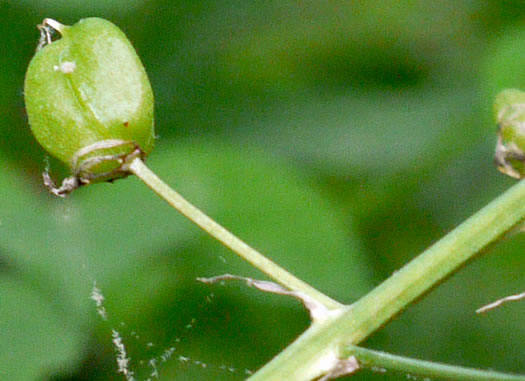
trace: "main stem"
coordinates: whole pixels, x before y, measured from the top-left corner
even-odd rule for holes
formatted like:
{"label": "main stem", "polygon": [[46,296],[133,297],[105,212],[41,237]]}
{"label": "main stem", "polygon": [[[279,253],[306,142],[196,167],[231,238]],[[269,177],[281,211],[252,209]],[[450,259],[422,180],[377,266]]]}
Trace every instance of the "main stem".
{"label": "main stem", "polygon": [[405,308],[474,257],[490,244],[497,240],[523,220],[525,216],[525,179],[512,187],[421,254],[345,311],[342,315],[323,325],[313,325],[285,350],[250,378],[250,381],[309,380],[319,376],[323,372],[310,367],[319,367],[322,357],[328,358],[331,353],[337,356],[344,356],[343,346],[358,344],[398,314]]}
{"label": "main stem", "polygon": [[342,308],[342,305],[293,275],[254,249],[220,225],[185,199],[165,183],[153,172],[139,158],[135,158],[129,165],[128,169],[145,183],[150,188],[174,208],[193,222],[210,235],[244,259],[276,281],[290,290],[303,292],[319,303],[330,309]]}

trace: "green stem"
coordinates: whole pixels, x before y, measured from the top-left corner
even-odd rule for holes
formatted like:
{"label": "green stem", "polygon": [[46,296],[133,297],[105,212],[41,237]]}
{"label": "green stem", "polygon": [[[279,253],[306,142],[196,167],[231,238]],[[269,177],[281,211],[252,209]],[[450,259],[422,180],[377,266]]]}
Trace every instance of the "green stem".
{"label": "green stem", "polygon": [[439,379],[455,381],[525,381],[525,376],[508,374],[492,371],[487,371],[443,364],[403,357],[390,354],[354,346],[347,346],[342,353],[345,356],[355,356],[359,363],[361,369],[365,369],[378,370],[382,372],[389,370],[402,372],[409,375],[416,376],[420,379],[424,377],[433,379],[434,380]]}
{"label": "green stem", "polygon": [[292,291],[300,291],[308,295],[319,303],[330,309],[337,309],[343,306],[317,290],[288,272],[245,243],[190,203],[179,194],[172,189],[150,170],[139,158],[135,158],[129,165],[128,170],[138,177],[150,188],[162,198],[170,205],[193,222],[210,235],[244,259],[266,274],[280,284]]}
{"label": "green stem", "polygon": [[250,378],[252,381],[263,380],[267,381],[278,380],[309,380],[322,374],[321,359],[330,357],[330,353],[340,356],[342,347],[346,345],[354,345],[359,343],[390,320],[405,308],[458,269],[482,250],[509,231],[525,217],[525,180],[516,184],[421,254],[349,308],[341,315],[321,325],[314,324],[286,349]]}

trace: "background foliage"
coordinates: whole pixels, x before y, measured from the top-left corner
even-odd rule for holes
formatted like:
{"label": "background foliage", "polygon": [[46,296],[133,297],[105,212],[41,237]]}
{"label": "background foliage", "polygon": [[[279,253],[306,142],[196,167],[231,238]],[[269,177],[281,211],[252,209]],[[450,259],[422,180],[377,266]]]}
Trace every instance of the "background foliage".
{"label": "background foliage", "polygon": [[[120,26],[133,42],[148,71],[156,95],[157,147],[148,162],[167,182],[245,240],[321,290],[348,304],[355,300],[513,183],[498,173],[491,164],[496,130],[489,111],[494,94],[506,87],[525,87],[524,1],[328,1],[127,1],[0,0],[0,21],[4,31],[0,43],[0,372],[1,380],[118,380],[109,328],[114,327],[123,335],[134,369],[144,380],[152,371],[147,361],[175,346],[173,358],[157,366],[162,380],[240,380],[267,361],[308,326],[307,316],[296,301],[260,293],[234,282],[223,287],[199,284],[194,278],[228,272],[257,277],[261,276],[171,210],[135,179],[78,190],[67,200],[54,199],[42,187],[40,175],[45,155],[30,134],[23,106],[23,76],[39,37],[35,26],[48,16],[68,25],[87,15],[105,17]],[[369,347],[435,361],[525,373],[523,303],[509,305],[484,316],[475,316],[474,309],[505,295],[522,291],[525,284],[523,257],[525,239],[517,235],[493,248],[365,343]],[[105,296],[109,322],[101,321],[89,297],[94,280]],[[406,375],[362,372],[354,380],[406,379]],[[57,162],[50,161],[55,178],[67,173]]]}

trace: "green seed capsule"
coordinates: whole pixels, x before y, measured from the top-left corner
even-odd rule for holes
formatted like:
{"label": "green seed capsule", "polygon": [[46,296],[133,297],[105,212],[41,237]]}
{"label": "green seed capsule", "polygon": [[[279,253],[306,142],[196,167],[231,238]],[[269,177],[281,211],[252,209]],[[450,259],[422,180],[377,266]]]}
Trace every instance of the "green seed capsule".
{"label": "green seed capsule", "polygon": [[[25,104],[32,132],[41,145],[52,155],[67,164],[72,170],[74,175],[70,182],[76,182],[77,186],[93,182],[113,180],[127,175],[125,165],[133,157],[144,157],[152,150],[154,142],[153,109],[153,93],[143,65],[129,41],[120,29],[108,21],[97,18],[86,18],[71,26],[65,26],[51,19],[45,19],[40,28],[42,36],[37,52],[29,64],[25,81]],[[53,40],[57,34],[61,38]],[[69,189],[61,192],[68,193]]]}
{"label": "green seed capsule", "polygon": [[525,177],[525,92],[515,89],[507,89],[497,95],[494,104],[494,109],[496,120],[498,127],[498,139],[495,156],[495,162],[501,172],[512,177],[519,179]]}

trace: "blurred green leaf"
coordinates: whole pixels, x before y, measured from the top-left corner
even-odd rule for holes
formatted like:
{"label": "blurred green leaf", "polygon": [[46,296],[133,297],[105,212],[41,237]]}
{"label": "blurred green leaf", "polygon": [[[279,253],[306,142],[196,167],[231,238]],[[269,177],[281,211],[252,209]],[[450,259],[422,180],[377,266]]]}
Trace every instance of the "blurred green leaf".
{"label": "blurred green leaf", "polygon": [[34,289],[25,279],[15,278],[1,274],[0,279],[0,343],[0,376],[2,380],[24,381],[41,380],[60,369],[73,369],[82,357],[82,349],[86,340],[85,332],[81,331],[76,323],[73,323],[67,313],[70,311],[57,309],[56,304],[51,302],[39,292]]}
{"label": "blurred green leaf", "polygon": [[373,1],[350,2],[341,0],[331,2],[329,6],[312,1],[299,4],[292,1],[282,1],[279,7],[263,5],[256,7],[252,5],[231,12],[228,8],[221,10],[226,13],[221,16],[232,20],[231,26],[217,31],[217,26],[209,28],[215,33],[210,36],[212,42],[226,29],[229,37],[221,47],[221,73],[228,73],[228,79],[233,79],[248,87],[267,89],[295,90],[306,87],[315,86],[342,88],[353,86],[406,87],[425,80],[436,67],[456,58],[458,54],[464,54],[462,47],[464,40],[455,37],[460,34],[468,35],[472,26],[466,21],[470,14],[477,10],[478,5],[461,2],[448,5],[430,6],[411,1],[384,1],[380,7]]}
{"label": "blurred green leaf", "polygon": [[[6,201],[0,211],[0,245],[8,264],[18,270],[28,274],[34,285],[46,293],[55,294],[57,298],[63,298],[58,304],[69,310],[73,316],[86,308],[88,300],[90,280],[83,271],[87,263],[82,248],[83,237],[76,235],[70,230],[67,222],[71,217],[71,210],[67,204],[44,194],[45,188],[41,187],[39,192],[30,187],[34,185],[28,182],[0,157],[0,198]],[[86,320],[85,315],[81,320]],[[71,308],[73,304],[77,308]]]}
{"label": "blurred green leaf", "polygon": [[90,319],[86,309],[89,296],[86,277],[82,275],[82,257],[78,251],[72,249],[67,232],[60,229],[53,209],[46,198],[30,189],[30,184],[0,157],[0,198],[4,201],[0,210],[0,296],[1,303],[0,338],[4,352],[0,354],[0,377],[7,380],[27,380],[42,379],[44,374],[68,367],[75,367],[79,360],[86,338],[85,328]]}
{"label": "blurred green leaf", "polygon": [[432,92],[424,90],[397,92],[372,92],[365,94],[355,92],[340,96],[322,98],[312,97],[302,101],[297,101],[266,119],[259,122],[256,127],[239,133],[243,140],[257,140],[267,149],[276,151],[284,155],[292,155],[305,165],[332,175],[357,177],[362,176],[380,178],[394,175],[400,171],[413,172],[426,165],[427,161],[439,159],[442,154],[451,152],[445,145],[447,141],[455,139],[454,125],[464,105],[469,103],[472,95],[469,89]]}

